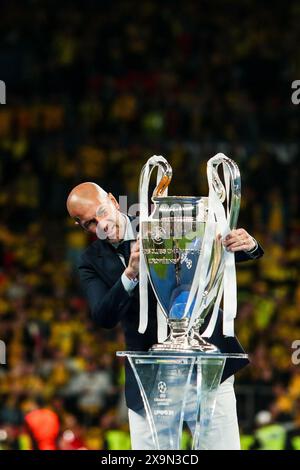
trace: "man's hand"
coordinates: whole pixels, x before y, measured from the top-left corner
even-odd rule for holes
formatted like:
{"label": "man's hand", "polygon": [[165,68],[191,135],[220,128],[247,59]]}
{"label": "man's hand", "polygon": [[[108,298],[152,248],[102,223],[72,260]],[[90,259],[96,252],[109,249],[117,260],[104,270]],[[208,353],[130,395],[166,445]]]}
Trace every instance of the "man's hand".
{"label": "man's hand", "polygon": [[139,272],[139,264],[140,254],[139,245],[139,241],[136,241],[132,247],[131,249],[131,253],[129,261],[128,266],[125,270],[125,275],[130,279],[134,279],[138,276]]}
{"label": "man's hand", "polygon": [[227,250],[232,252],[243,251],[250,251],[254,249],[256,245],[256,242],[248,232],[242,228],[236,229],[231,231],[223,240],[223,245]]}

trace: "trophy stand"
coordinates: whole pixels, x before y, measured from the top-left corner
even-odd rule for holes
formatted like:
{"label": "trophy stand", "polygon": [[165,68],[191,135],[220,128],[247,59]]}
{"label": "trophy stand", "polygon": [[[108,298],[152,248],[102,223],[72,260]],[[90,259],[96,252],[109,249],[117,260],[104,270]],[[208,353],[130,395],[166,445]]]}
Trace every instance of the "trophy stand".
{"label": "trophy stand", "polygon": [[116,355],[127,357],[135,375],[143,401],[146,414],[152,436],[153,450],[179,450],[181,441],[183,425],[185,421],[192,432],[193,440],[192,449],[197,450],[205,449],[205,438],[208,434],[215,406],[217,393],[225,363],[227,358],[247,358],[246,354],[232,354],[193,352],[186,353],[161,351],[137,352],[119,351]]}

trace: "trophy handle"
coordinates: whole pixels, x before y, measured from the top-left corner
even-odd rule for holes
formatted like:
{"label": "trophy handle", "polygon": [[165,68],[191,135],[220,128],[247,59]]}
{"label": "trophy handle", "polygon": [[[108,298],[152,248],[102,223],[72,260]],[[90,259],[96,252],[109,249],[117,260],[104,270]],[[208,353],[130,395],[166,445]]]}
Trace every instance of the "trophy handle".
{"label": "trophy handle", "polygon": [[[213,187],[222,203],[227,199],[227,204],[229,204],[229,182],[230,180],[231,196],[231,200],[229,212],[229,225],[230,229],[236,229],[239,212],[241,195],[241,181],[239,168],[235,162],[223,154],[219,153],[210,159],[207,164],[207,173],[211,173]],[[218,174],[218,168],[220,164],[223,164],[225,184],[226,188],[224,186]]]}
{"label": "trophy handle", "polygon": [[140,201],[142,188],[148,188],[152,172],[154,168],[158,167],[157,183],[153,193],[152,197],[159,196],[163,196],[169,185],[171,181],[172,177],[172,169],[170,165],[164,157],[153,155],[147,162],[143,167],[141,171],[139,189],[140,187]]}
{"label": "trophy handle", "polygon": [[[209,189],[207,221],[199,258],[185,311],[185,316],[194,302],[194,306],[190,315],[189,330],[193,328],[196,322],[205,318],[205,309],[209,292],[208,287],[211,287],[212,275],[216,276],[220,265],[220,240],[216,239],[215,226],[224,237],[228,232],[236,228],[240,206],[241,190],[241,182],[239,169],[236,163],[222,153],[218,153],[207,162],[207,173]],[[219,306],[223,294],[223,334],[227,336],[234,336],[234,319],[236,315],[236,278],[234,254],[223,249],[224,257],[224,269],[223,274],[224,282],[218,286],[219,291],[215,302],[212,316],[205,333],[209,330],[211,335],[215,326],[218,315]],[[220,163],[223,167],[224,179],[224,186],[221,180],[218,171]],[[226,281],[226,289],[223,287]]]}
{"label": "trophy handle", "polygon": [[149,209],[148,192],[151,175],[154,168],[158,167],[156,185],[152,197],[167,195],[168,187],[172,177],[172,168],[164,157],[155,155],[153,155],[142,168],[139,185],[139,206],[140,214],[139,218],[140,224],[140,249],[139,282],[140,304],[140,318],[138,331],[143,334],[146,330],[148,321],[148,278],[146,262],[143,252],[143,244],[142,240],[143,236],[143,223],[147,221],[149,217]]}

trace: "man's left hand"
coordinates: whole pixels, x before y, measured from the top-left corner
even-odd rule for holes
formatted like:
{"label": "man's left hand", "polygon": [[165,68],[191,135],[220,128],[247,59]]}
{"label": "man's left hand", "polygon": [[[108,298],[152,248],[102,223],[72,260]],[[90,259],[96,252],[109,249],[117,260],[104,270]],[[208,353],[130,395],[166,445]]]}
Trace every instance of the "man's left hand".
{"label": "man's left hand", "polygon": [[229,251],[233,252],[240,251],[250,251],[254,249],[256,245],[256,243],[252,236],[243,228],[241,228],[232,230],[222,241],[224,247]]}

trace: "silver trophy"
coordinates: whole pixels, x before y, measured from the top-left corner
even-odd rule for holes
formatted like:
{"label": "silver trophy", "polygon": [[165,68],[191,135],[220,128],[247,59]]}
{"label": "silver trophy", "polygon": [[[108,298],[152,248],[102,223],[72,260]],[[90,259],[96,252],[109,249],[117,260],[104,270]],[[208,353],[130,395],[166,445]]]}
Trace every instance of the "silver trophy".
{"label": "silver trophy", "polygon": [[[158,168],[157,184],[152,197],[154,208],[149,216],[149,207],[141,211],[140,224],[141,253],[142,261],[146,267],[147,274],[159,304],[163,311],[170,329],[170,334],[164,342],[154,345],[151,349],[155,351],[186,352],[194,351],[209,352],[218,352],[217,348],[201,337],[200,330],[207,315],[212,313],[216,316],[223,294],[224,285],[223,280],[227,253],[222,244],[221,236],[226,225],[228,230],[236,227],[240,204],[240,172],[235,162],[222,154],[218,154],[207,162],[207,173],[210,191],[208,197],[176,196],[167,196],[167,189],[172,177],[172,168],[162,156],[152,156],[142,170],[140,181],[140,203],[147,205],[150,177],[154,168]],[[219,174],[219,166],[223,167],[223,183]],[[232,289],[237,287],[232,285]]]}

